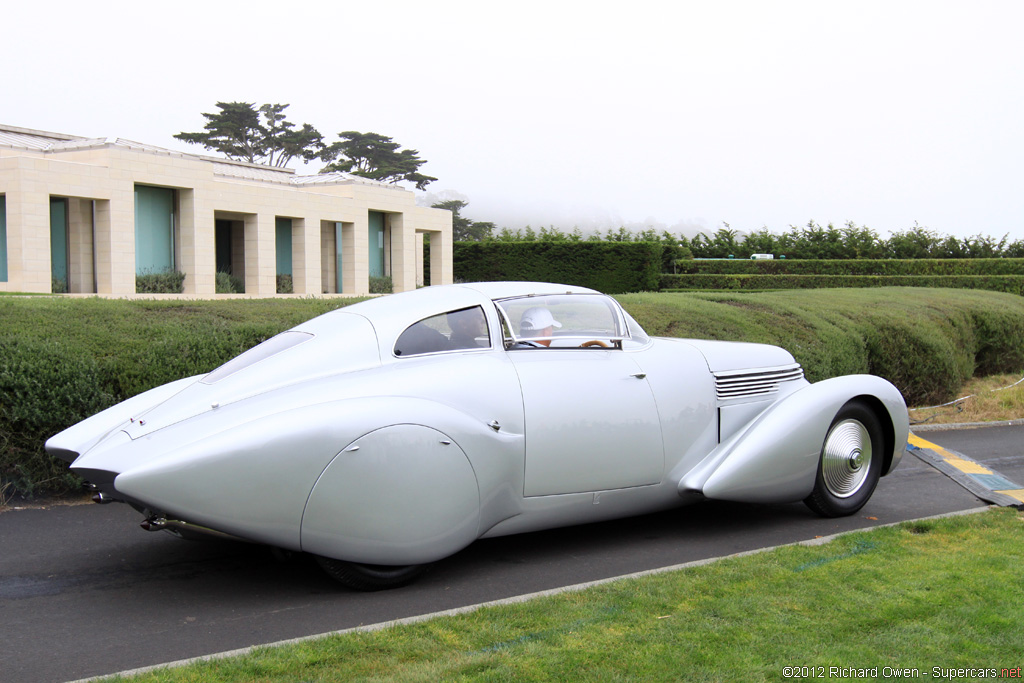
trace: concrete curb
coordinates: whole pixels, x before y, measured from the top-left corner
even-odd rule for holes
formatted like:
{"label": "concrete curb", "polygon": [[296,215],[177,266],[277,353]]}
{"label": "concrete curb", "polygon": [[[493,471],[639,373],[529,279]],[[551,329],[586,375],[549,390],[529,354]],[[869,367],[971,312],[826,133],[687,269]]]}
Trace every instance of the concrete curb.
{"label": "concrete curb", "polygon": [[990,507],[980,507],[914,519],[878,525],[795,542],[740,552],[729,555],[705,559],[542,591],[405,618],[258,645],[128,670],[77,680],[69,683],[88,683],[116,676],[126,677],[166,668],[176,668],[196,663],[246,655],[258,649],[279,647],[311,641],[337,635],[359,632],[373,632],[393,627],[419,623],[433,619],[470,613],[489,607],[516,604],[559,594],[579,591],[615,582],[708,565],[723,560],[759,554],[791,546],[814,546],[823,545],[846,535],[908,523],[974,514],[988,511]]}
{"label": "concrete curb", "polygon": [[1011,426],[1015,426],[1024,425],[1024,419],[1015,419],[1007,421],[985,422],[942,424],[930,424],[924,423],[911,426],[912,431],[917,432],[955,430],[975,429],[988,427]]}

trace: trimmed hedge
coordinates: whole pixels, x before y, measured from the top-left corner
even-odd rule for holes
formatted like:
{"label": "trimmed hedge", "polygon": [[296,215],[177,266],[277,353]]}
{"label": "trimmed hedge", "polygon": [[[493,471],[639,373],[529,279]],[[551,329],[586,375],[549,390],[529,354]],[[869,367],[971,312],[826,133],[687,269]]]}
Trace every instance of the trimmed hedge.
{"label": "trimmed hedge", "polygon": [[39,491],[61,491],[76,483],[67,474],[67,465],[45,455],[42,444],[50,436],[96,412],[153,387],[187,376],[208,372],[234,356],[281,331],[324,312],[353,303],[357,299],[268,299],[233,301],[143,301],[25,297],[0,297],[0,491],[7,482],[23,496]]}
{"label": "trimmed hedge", "polygon": [[[143,301],[0,296],[0,493],[7,487],[23,495],[67,490],[77,484],[64,463],[47,457],[42,445],[49,436],[108,406],[160,384],[210,370],[266,338],[317,315],[355,301],[350,299],[270,299],[215,301]],[[652,335],[762,342],[786,347],[804,367],[810,381],[864,372],[886,377],[900,388],[910,403],[938,403],[953,397],[970,375],[1024,371],[1024,298],[992,292],[903,288],[733,293],[632,293],[617,298]]]}
{"label": "trimmed hedge", "polygon": [[530,281],[549,282],[588,287],[611,294],[619,293],[657,290],[662,266],[662,244],[643,242],[455,242],[453,252],[455,281]]}
{"label": "trimmed hedge", "polygon": [[865,259],[847,260],[789,259],[757,260],[739,259],[681,260],[676,262],[676,272],[680,274],[827,275],[904,276],[1024,275],[1024,259],[1014,258],[995,258],[991,259]]}
{"label": "trimmed hedge", "polygon": [[994,292],[908,288],[739,293],[674,293],[622,295],[618,298],[647,331],[653,335],[760,342],[783,346],[802,364],[811,382],[847,374],[868,373],[885,377],[896,385],[911,405],[925,405],[951,400],[970,376],[1004,373],[1024,373],[1024,297]]}
{"label": "trimmed hedge", "polygon": [[697,274],[683,275],[663,274],[659,280],[660,290],[665,291],[694,290],[742,290],[755,291],[793,289],[900,287],[923,287],[986,290],[1020,295],[1024,295],[1024,275],[939,275],[899,276],[849,275],[748,275],[722,274]]}

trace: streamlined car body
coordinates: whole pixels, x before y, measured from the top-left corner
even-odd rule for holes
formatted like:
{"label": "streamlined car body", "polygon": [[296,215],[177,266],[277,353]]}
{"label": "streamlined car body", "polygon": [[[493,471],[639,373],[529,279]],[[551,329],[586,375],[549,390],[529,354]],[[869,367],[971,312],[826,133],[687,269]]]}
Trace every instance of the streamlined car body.
{"label": "streamlined car body", "polygon": [[422,567],[459,551],[476,539],[635,515],[707,499],[752,502],[804,501],[822,515],[852,514],[867,502],[879,478],[898,465],[908,437],[907,411],[900,392],[884,379],[868,375],[846,376],[811,384],[787,350],[758,344],[649,337],[615,299],[586,288],[531,282],[495,282],[431,287],[361,302],[318,317],[265,341],[210,373],[162,385],[97,414],[47,440],[47,451],[66,460],[95,491],[95,501],[126,501],[144,514],[144,528],[215,533],[316,555],[331,574],[357,588],[372,589],[405,583]]}

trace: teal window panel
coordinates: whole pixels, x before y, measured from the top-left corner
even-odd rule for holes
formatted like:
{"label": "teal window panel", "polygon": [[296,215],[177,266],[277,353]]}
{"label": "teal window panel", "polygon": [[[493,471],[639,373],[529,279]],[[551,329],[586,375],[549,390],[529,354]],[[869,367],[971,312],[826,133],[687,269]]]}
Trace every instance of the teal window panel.
{"label": "teal window panel", "polygon": [[384,248],[385,220],[385,214],[381,212],[369,211],[369,275],[372,277],[382,277],[385,275],[384,258],[385,253]]}
{"label": "teal window panel", "polygon": [[276,217],[276,275],[292,275],[292,219]]}
{"label": "teal window panel", "polygon": [[63,282],[66,290],[68,283],[68,245],[67,200],[63,198],[50,197],[50,239],[51,261],[51,274],[53,279]]}
{"label": "teal window panel", "polygon": [[136,274],[164,272],[174,270],[174,213],[175,197],[173,189],[135,185],[135,234]]}
{"label": "teal window panel", "polygon": [[0,194],[0,282],[8,282],[7,250],[6,210],[6,197]]}

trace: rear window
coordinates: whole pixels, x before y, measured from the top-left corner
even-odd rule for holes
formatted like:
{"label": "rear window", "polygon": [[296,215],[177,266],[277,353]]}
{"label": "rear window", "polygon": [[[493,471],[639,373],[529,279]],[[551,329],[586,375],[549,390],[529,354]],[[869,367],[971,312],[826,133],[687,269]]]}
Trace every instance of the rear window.
{"label": "rear window", "polygon": [[447,351],[474,350],[489,348],[491,344],[485,315],[481,307],[477,306],[447,312],[426,318],[410,326],[399,336],[394,349],[394,356],[405,357]]}
{"label": "rear window", "polygon": [[241,370],[270,357],[285,351],[313,338],[312,334],[303,332],[291,331],[286,331],[275,336],[250,349],[219,367],[200,381],[205,384],[213,384]]}

